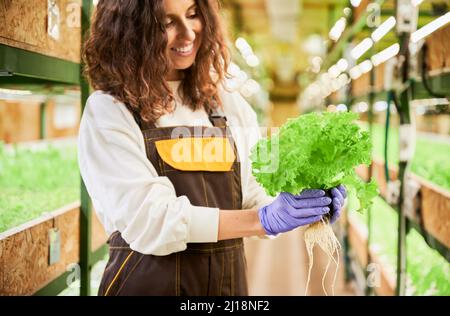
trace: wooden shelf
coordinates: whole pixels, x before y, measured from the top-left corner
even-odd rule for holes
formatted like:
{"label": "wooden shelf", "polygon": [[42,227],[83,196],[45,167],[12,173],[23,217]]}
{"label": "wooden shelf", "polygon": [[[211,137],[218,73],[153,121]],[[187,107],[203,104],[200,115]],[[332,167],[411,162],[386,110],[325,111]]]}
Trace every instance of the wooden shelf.
{"label": "wooden shelf", "polygon": [[[81,92],[81,104],[83,109],[90,92],[88,82],[81,76],[80,53],[84,35],[89,31],[93,0],[56,0],[60,16],[60,41],[55,37],[49,40],[47,21],[50,14],[58,16],[58,12],[50,12],[46,0],[40,0],[36,3],[23,0],[19,0],[0,7],[0,16],[4,17],[8,23],[0,32],[0,86],[16,88],[34,86],[41,86],[43,91],[59,90],[59,86],[78,86]],[[66,266],[57,268],[46,266],[48,248],[48,229],[57,218],[42,221],[42,217],[26,227],[18,227],[19,231],[0,234],[0,282],[0,294],[19,293],[33,294],[37,292],[52,295],[65,288]],[[98,234],[91,232],[101,226],[93,222],[92,205],[86,189],[82,181],[80,201],[77,207],[73,205],[57,216],[72,230],[67,235],[72,241],[70,250],[67,255],[78,260],[80,267],[80,296],[90,295],[90,270],[93,260],[100,257],[107,247],[103,246],[95,252],[91,252],[91,248],[95,248],[100,243],[104,244],[106,240],[96,241]],[[12,252],[7,254],[5,243],[15,248],[16,239],[21,248],[16,249],[18,257],[11,256]],[[73,24],[69,26],[70,17],[80,17],[80,25]],[[35,255],[33,263],[29,258],[30,253]],[[14,21],[25,21],[29,24],[18,24]],[[17,262],[17,267],[11,266],[11,262]],[[34,241],[34,236],[39,242],[38,246]],[[62,250],[63,259],[67,259]]]}
{"label": "wooden shelf", "polygon": [[[410,174],[410,180],[416,181],[420,186],[420,214],[406,214],[409,222],[424,238],[427,242],[429,246],[435,249],[445,258],[450,262],[450,229],[448,229],[450,222],[450,192],[414,174]],[[377,181],[382,198],[386,199],[387,195],[387,185],[385,177],[385,168],[384,163],[378,160],[373,160],[373,178]],[[357,172],[363,180],[368,180],[368,168],[362,167],[358,167]],[[397,177],[397,167],[389,167],[390,180],[395,180]]]}
{"label": "wooden shelf", "polygon": [[[0,247],[1,251],[0,270],[0,295],[31,295],[46,287],[65,273],[68,265],[79,262],[80,258],[80,203],[76,202],[60,209],[0,234]],[[60,260],[51,266],[48,262],[49,252],[49,230],[54,227],[58,229],[61,237]],[[92,212],[92,225],[93,229],[91,247],[95,251],[101,250],[107,239],[106,235],[94,212]],[[93,256],[92,264],[101,259],[97,256]]]}
{"label": "wooden shelf", "polygon": [[16,0],[12,1],[2,1],[2,5],[0,5],[0,15],[2,18],[2,27],[0,30],[0,43],[10,46],[52,57],[69,61],[76,63],[80,63],[81,41],[81,16],[82,0],[55,0],[51,1],[43,0],[32,1],[26,0]]}

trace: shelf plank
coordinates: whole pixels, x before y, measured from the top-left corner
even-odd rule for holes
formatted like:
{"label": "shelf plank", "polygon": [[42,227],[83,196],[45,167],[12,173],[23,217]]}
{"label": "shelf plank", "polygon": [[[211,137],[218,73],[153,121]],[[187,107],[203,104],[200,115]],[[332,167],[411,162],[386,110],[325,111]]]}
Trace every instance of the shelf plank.
{"label": "shelf plank", "polygon": [[37,83],[48,83],[80,85],[80,64],[75,63],[68,61],[39,54],[21,49],[12,47],[6,45],[0,44],[0,84],[16,84],[36,82]]}

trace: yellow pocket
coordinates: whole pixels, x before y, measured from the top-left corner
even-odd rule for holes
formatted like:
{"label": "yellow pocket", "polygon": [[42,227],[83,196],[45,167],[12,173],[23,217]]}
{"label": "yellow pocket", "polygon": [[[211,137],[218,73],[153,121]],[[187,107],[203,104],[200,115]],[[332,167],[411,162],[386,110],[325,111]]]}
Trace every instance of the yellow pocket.
{"label": "yellow pocket", "polygon": [[155,144],[159,155],[163,161],[175,169],[183,171],[203,171],[222,172],[231,170],[233,163],[237,159],[228,138],[216,137],[206,137],[204,138],[184,138],[156,141]]}

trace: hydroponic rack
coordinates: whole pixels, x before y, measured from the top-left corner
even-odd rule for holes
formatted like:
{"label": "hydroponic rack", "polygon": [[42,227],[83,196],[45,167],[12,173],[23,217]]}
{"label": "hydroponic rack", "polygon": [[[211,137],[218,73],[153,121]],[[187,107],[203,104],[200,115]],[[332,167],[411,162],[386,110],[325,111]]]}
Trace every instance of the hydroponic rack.
{"label": "hydroponic rack", "polygon": [[[450,232],[447,228],[450,222],[450,192],[420,177],[406,172],[409,165],[409,158],[399,162],[396,167],[377,160],[368,168],[358,168],[358,174],[367,180],[374,175],[381,188],[381,196],[388,200],[387,181],[391,182],[397,179],[401,180],[398,189],[400,195],[393,207],[397,211],[399,224],[398,231],[396,278],[382,269],[380,286],[375,289],[375,294],[384,295],[404,295],[406,286],[406,237],[410,228],[414,228],[422,235],[429,246],[439,252],[446,260],[450,262]],[[397,111],[400,117],[400,124],[407,125],[411,122],[411,113],[410,101],[435,97],[430,91],[442,98],[450,97],[450,72],[448,68],[442,69],[436,69],[420,77],[420,66],[419,73],[411,71],[411,59],[408,52],[409,34],[398,34],[397,40],[400,45],[400,56],[406,61],[400,70],[401,84],[403,88],[396,91]],[[370,271],[369,266],[371,262],[383,266],[381,260],[371,247],[371,232],[362,232],[351,219],[347,219],[345,224],[344,245],[346,264],[346,273],[348,281],[351,277],[357,280],[361,291],[368,295],[373,294],[374,288],[368,286],[367,281]],[[358,102],[368,102],[368,112],[369,130],[372,129],[374,115],[373,111],[375,102],[380,100],[385,101],[393,96],[394,90],[385,90],[383,79],[379,74],[382,63],[379,67],[373,67],[366,75],[361,86],[366,88],[366,92],[353,96],[352,84],[358,84],[355,80],[349,85],[344,98],[329,97],[327,104],[345,104],[349,106]],[[355,18],[355,8],[352,15],[348,20],[350,25],[346,29],[338,41],[331,47],[322,67],[326,71],[341,58],[345,58],[345,50],[354,39],[358,42],[374,30],[367,27],[366,22],[368,14],[362,7]],[[381,17],[385,20],[386,16],[396,15],[395,1],[371,1],[381,7]],[[417,194],[413,196],[403,197],[404,186],[413,180],[419,187]],[[435,18],[431,12],[421,10],[421,16],[425,16],[425,20],[419,20],[419,28]],[[358,59],[363,60],[371,57],[376,52],[373,47]],[[404,203],[405,199],[411,199],[410,206],[407,213]],[[368,226],[372,228],[370,211],[367,218]],[[362,1],[367,5],[370,1]]]}

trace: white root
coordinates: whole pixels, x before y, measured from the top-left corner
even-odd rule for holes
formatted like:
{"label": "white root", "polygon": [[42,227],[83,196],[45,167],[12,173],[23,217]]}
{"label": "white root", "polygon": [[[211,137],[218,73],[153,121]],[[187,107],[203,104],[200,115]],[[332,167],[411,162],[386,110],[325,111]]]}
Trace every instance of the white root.
{"label": "white root", "polygon": [[[325,279],[332,260],[336,266],[332,286],[332,294],[334,297],[334,291],[339,265],[339,250],[341,246],[331,227],[326,219],[322,219],[322,220],[309,226],[306,230],[304,237],[309,260],[308,277],[305,292],[306,297],[310,281],[313,264],[313,250],[315,245],[318,244],[328,257],[328,261],[322,280],[322,287],[326,295],[328,296],[325,286]],[[337,255],[337,259],[334,258],[335,251]]]}

